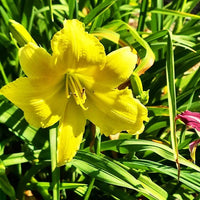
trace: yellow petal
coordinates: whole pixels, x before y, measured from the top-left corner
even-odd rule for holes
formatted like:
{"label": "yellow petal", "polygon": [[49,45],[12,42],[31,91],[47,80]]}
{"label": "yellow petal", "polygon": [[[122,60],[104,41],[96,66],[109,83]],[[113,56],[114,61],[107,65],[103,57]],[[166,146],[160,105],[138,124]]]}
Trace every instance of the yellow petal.
{"label": "yellow petal", "polygon": [[65,109],[64,115],[62,117],[59,124],[58,138],[57,149],[57,165],[60,166],[65,164],[71,160],[75,155],[79,147],[82,140],[83,134],[85,129],[85,125],[86,121],[82,111],[80,107],[75,102],[73,98],[70,98]]}
{"label": "yellow petal", "polygon": [[124,47],[112,52],[106,56],[106,62],[105,66],[102,71],[98,75],[97,81],[101,81],[100,82],[113,88],[117,87],[118,86],[129,78],[133,71],[137,62],[137,55],[135,54],[131,51],[130,47]]}
{"label": "yellow petal", "polygon": [[85,73],[84,76],[79,75],[88,89],[100,90],[105,90],[105,88],[111,88],[113,89],[117,87],[128,79],[132,73],[137,61],[137,55],[131,51],[130,47],[124,47],[112,52],[106,56],[106,62],[105,67],[101,69],[97,68],[96,69],[92,75]]}
{"label": "yellow petal", "polygon": [[52,125],[59,120],[65,106],[66,102],[66,97],[64,89],[64,80],[41,79],[20,78],[15,81],[8,84],[1,89],[0,92],[2,94],[18,107],[24,111],[25,119],[32,125],[36,127],[47,127]]}
{"label": "yellow petal", "polygon": [[92,67],[100,67],[104,66],[105,60],[105,54],[103,45],[99,41],[99,40],[92,35],[86,33],[83,24],[77,20],[66,20],[64,23],[64,28],[60,31],[55,34],[51,42],[51,45],[53,52],[54,61],[57,67],[57,70],[61,73],[78,71],[87,70],[87,71]]}
{"label": "yellow petal", "polygon": [[147,114],[147,110],[138,100],[133,98],[131,90],[127,89],[121,90],[116,89],[106,93],[87,93],[87,100],[85,105],[89,108],[85,112],[86,117],[92,122],[100,128],[102,133],[106,135],[106,136],[115,134],[122,131],[127,131],[131,134],[138,134],[142,132],[144,128],[143,122],[148,120]]}
{"label": "yellow petal", "polygon": [[30,43],[21,48],[19,52],[19,58],[21,66],[26,75],[33,78],[44,77],[55,76],[56,72],[57,71],[53,70],[52,63],[52,59],[51,55],[46,52],[46,50],[34,44]]}

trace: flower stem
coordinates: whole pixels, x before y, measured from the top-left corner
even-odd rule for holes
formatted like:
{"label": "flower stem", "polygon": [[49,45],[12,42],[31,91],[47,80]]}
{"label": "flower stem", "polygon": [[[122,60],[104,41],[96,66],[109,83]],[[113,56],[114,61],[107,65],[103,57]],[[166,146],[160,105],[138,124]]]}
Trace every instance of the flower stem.
{"label": "flower stem", "polygon": [[60,192],[59,188],[60,184],[60,168],[57,167],[57,129],[56,127],[52,127],[50,130],[50,145],[51,161],[51,165],[52,179],[53,195],[53,200],[60,200]]}

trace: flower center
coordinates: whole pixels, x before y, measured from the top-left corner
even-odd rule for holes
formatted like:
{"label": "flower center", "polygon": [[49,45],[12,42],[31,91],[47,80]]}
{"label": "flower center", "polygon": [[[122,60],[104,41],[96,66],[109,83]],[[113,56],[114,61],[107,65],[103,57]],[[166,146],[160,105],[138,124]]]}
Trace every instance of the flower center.
{"label": "flower center", "polygon": [[81,106],[84,110],[88,110],[87,109],[84,105],[86,98],[85,88],[83,87],[82,86],[79,80],[76,76],[77,75],[66,74],[66,94],[68,99],[71,95],[72,94],[74,98],[76,103]]}

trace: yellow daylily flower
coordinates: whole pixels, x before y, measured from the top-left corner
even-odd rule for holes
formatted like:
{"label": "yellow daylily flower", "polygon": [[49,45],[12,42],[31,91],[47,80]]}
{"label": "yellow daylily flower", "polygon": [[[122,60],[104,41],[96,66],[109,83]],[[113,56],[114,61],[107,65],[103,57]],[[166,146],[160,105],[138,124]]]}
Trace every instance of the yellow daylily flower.
{"label": "yellow daylily flower", "polygon": [[19,50],[19,56],[20,64],[27,77],[21,77],[5,86],[0,91],[6,97],[17,106],[23,110],[26,120],[32,125],[38,127],[48,127],[59,121],[57,148],[57,160],[58,166],[63,165],[74,157],[81,143],[87,119],[97,125],[106,136],[115,134],[126,129],[131,134],[138,134],[142,132],[144,128],[143,122],[148,120],[146,107],[141,104],[137,99],[133,98],[131,90],[127,88],[120,90],[116,88],[130,77],[137,61],[137,55],[133,53],[129,47],[125,47],[112,52],[106,56],[103,46],[96,37],[86,32],[82,23],[77,20],[66,20],[64,23],[64,28],[56,33],[51,42],[52,52],[52,56],[44,49],[33,43],[29,43]]}

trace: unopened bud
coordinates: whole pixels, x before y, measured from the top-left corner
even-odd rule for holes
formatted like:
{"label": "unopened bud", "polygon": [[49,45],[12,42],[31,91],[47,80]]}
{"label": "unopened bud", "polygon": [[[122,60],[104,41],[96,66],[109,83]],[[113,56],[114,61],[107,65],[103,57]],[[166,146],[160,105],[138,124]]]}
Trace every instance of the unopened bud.
{"label": "unopened bud", "polygon": [[149,90],[145,91],[143,91],[143,88],[141,80],[137,73],[133,73],[130,78],[132,88],[134,96],[138,99],[139,99],[142,104],[146,105],[148,103],[149,97]]}
{"label": "unopened bud", "polygon": [[29,33],[28,32],[22,25],[15,21],[10,19],[9,21],[10,23],[10,30],[12,34],[12,35],[17,42],[20,46],[21,47],[30,42],[31,42],[35,44],[36,44],[36,43]]}

